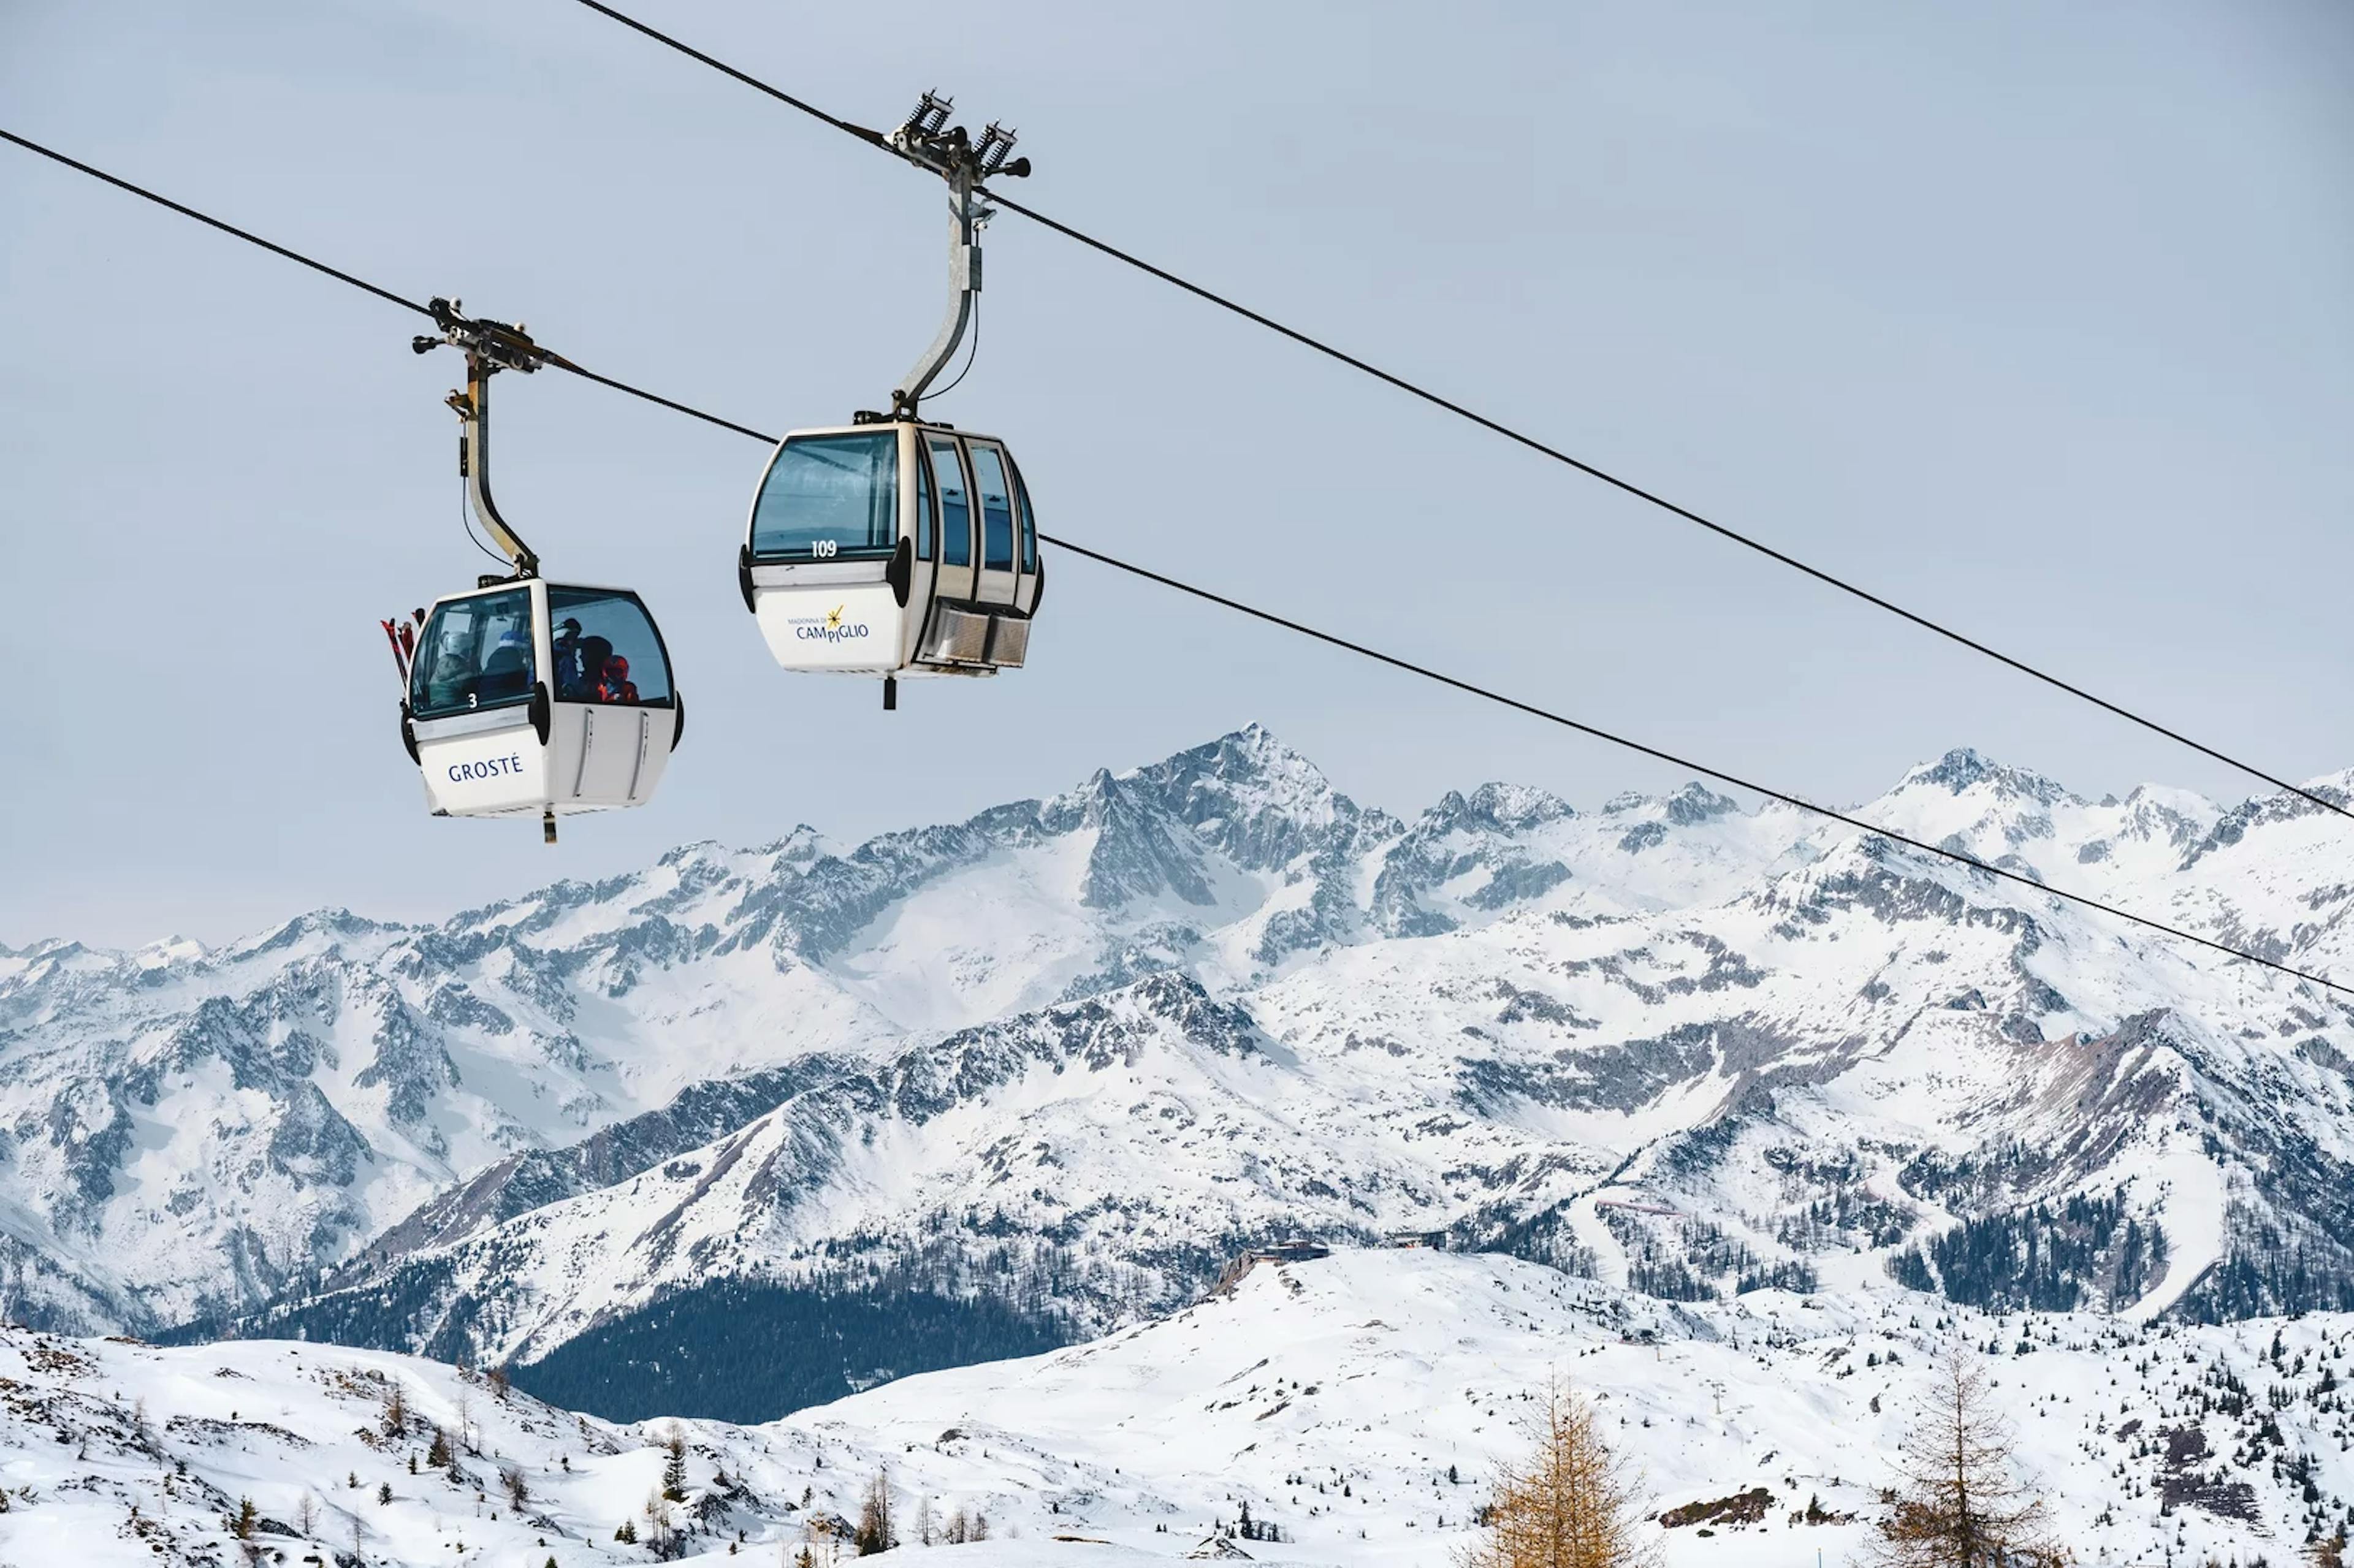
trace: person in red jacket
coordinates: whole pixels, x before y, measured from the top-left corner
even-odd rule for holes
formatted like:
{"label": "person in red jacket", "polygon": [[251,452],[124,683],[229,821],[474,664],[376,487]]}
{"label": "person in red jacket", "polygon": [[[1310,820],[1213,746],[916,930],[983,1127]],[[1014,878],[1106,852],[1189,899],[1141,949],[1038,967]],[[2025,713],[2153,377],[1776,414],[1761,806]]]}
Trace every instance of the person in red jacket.
{"label": "person in red jacket", "polygon": [[629,661],[618,653],[608,658],[604,663],[602,679],[598,692],[599,701],[612,703],[636,703],[640,701],[637,688],[629,679]]}

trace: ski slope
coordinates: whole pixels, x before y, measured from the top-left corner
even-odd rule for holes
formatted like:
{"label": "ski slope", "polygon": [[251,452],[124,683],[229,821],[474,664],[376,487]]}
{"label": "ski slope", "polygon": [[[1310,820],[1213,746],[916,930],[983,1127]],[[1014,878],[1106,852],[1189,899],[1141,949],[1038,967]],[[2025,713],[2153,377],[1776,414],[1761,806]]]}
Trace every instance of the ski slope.
{"label": "ski slope", "polygon": [[[1639,1470],[1653,1510],[1765,1488],[1773,1499],[1758,1523],[1652,1530],[1670,1565],[1851,1563],[1938,1340],[1939,1302],[1896,1290],[1808,1298],[1761,1291],[1731,1305],[1673,1307],[1511,1258],[1401,1248],[1253,1266],[1231,1288],[1166,1318],[1045,1356],[914,1376],[761,1426],[689,1421],[688,1497],[670,1513],[695,1526],[688,1562],[729,1562],[781,1560],[821,1518],[853,1518],[870,1478],[887,1469],[906,1552],[931,1560],[913,1536],[917,1512],[985,1514],[990,1542],[934,1548],[943,1564],[1121,1563],[1184,1558],[1249,1509],[1286,1539],[1227,1544],[1258,1561],[1370,1568],[1442,1563],[1463,1539],[1493,1464],[1522,1450],[1530,1393],[1556,1372],[1594,1399],[1608,1436]],[[369,1564],[606,1564],[650,1560],[612,1535],[659,1485],[668,1421],[619,1426],[558,1411],[417,1358],[279,1340],[168,1349],[0,1330],[0,1563],[237,1563],[222,1519],[248,1497],[270,1525],[291,1530],[308,1496],[321,1520],[311,1537],[263,1534],[292,1563],[307,1551],[359,1552]],[[2017,1432],[2019,1475],[2052,1499],[2058,1532],[2085,1563],[2291,1562],[2317,1507],[2340,1519],[2354,1481],[2342,1405],[2354,1317],[2178,1330],[2087,1315],[1990,1317],[1958,1311],[1954,1329],[1984,1347],[1994,1395]],[[424,1467],[429,1423],[454,1435],[461,1478]],[[397,1382],[419,1424],[398,1438],[384,1436],[384,1394]],[[499,1466],[519,1466],[530,1498],[520,1512],[504,1504]],[[1794,1522],[1812,1503],[1851,1522]]]}

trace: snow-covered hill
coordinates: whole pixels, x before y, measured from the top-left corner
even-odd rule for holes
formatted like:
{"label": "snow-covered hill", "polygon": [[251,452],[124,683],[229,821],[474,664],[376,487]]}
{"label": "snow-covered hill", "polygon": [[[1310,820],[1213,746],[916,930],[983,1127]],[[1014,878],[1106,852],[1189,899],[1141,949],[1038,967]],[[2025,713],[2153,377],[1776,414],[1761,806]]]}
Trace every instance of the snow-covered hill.
{"label": "snow-covered hill", "polygon": [[[1442,1562],[1463,1537],[1496,1461],[1521,1454],[1530,1395],[1556,1372],[1596,1401],[1606,1436],[1644,1475],[1652,1513],[1730,1502],[1712,1518],[1650,1527],[1670,1568],[1851,1563],[1944,1331],[1983,1349],[1994,1401],[2016,1428],[2019,1473],[2052,1501],[2057,1532],[2086,1564],[2292,1561],[2311,1530],[2348,1519],[2345,1384],[2354,1319],[2339,1314],[2213,1327],[2136,1324],[2091,1314],[1989,1316],[1899,1290],[1809,1298],[1766,1290],[1735,1303],[1677,1306],[1502,1256],[1372,1249],[1251,1269],[1225,1290],[1172,1317],[1041,1357],[919,1375],[763,1426],[688,1420],[684,1498],[665,1507],[695,1562],[773,1563],[820,1520],[853,1519],[873,1478],[886,1471],[904,1552],[924,1557],[919,1521],[986,1517],[990,1543],[935,1546],[944,1565],[1156,1563],[1188,1556],[1247,1514],[1282,1538],[1225,1542],[1228,1556],[1368,1568]],[[370,1564],[614,1563],[648,1561],[671,1422],[620,1426],[559,1411],[433,1362],[306,1343],[252,1341],[170,1350],[0,1330],[0,1563],[237,1563],[223,1521],[252,1500],[256,1542],[287,1560],[359,1548]],[[435,1428],[446,1433],[455,1472],[431,1463]],[[384,1416],[396,1386],[408,1418],[395,1435]],[[508,1502],[506,1467],[522,1481],[523,1502]]]}
{"label": "snow-covered hill", "polygon": [[[1977,1304],[2213,1317],[2354,1304],[2354,1014],[2340,997],[1776,806],[1752,812],[1699,788],[1578,811],[1538,789],[1489,784],[1405,821],[1355,803],[1256,727],[1063,795],[837,851],[807,829],[756,853],[695,845],[631,877],[557,887],[424,929],[317,916],[227,951],[96,955],[56,945],[0,959],[0,1206],[13,1315],[65,1327],[154,1326],[278,1301],[247,1328],[538,1362],[538,1386],[617,1411],[653,1410],[703,1375],[750,1414],[825,1393],[769,1386],[724,1355],[725,1329],[754,1311],[825,1345],[832,1387],[1112,1327],[1189,1301],[1241,1245],[1295,1233],[1355,1240],[1426,1230],[1677,1300],[1901,1278]],[[1956,751],[1857,810],[1869,819],[2311,969],[2353,974],[2354,832],[2293,797],[2227,810],[2172,790],[2088,802],[2048,780]]]}

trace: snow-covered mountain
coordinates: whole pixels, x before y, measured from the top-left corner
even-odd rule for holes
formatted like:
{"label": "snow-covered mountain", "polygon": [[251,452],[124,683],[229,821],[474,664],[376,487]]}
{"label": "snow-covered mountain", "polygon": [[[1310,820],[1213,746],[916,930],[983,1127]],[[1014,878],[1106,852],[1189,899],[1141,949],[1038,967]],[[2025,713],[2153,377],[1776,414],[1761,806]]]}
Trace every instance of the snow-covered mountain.
{"label": "snow-covered mountain", "polygon": [[[2354,1304],[2354,1016],[2340,996],[1778,806],[1751,811],[1698,787],[1577,810],[1539,789],[1488,784],[1405,821],[1352,801],[1257,727],[1064,795],[837,849],[807,828],[758,852],[691,845],[637,875],[557,886],[425,928],[314,916],[234,948],[99,955],[56,944],[0,959],[0,1232],[8,1238],[9,1314],[64,1327],[142,1329],[246,1312],[246,1328],[528,1362],[531,1385],[605,1410],[772,1410],[895,1373],[1090,1334],[1191,1300],[1249,1242],[1427,1231],[1678,1300],[1899,1279],[1975,1304],[2211,1318]],[[2157,788],[2100,802],[1958,750],[1856,810],[1871,821],[2313,970],[2353,974],[2343,918],[2354,894],[2354,832],[2294,796],[2227,809]],[[748,1319],[824,1346],[818,1381],[779,1387],[724,1348]]]}
{"label": "snow-covered mountain", "polygon": [[[757,1427],[699,1420],[612,1426],[428,1361],[310,1343],[256,1341],[168,1350],[0,1328],[0,1562],[186,1565],[355,1554],[378,1565],[660,1561],[659,1531],[682,1529],[684,1562],[774,1563],[825,1526],[855,1520],[868,1487],[885,1475],[902,1552],[953,1568],[1144,1563],[1211,1557],[1357,1568],[1445,1563],[1466,1540],[1497,1462],[1523,1456],[1531,1397],[1556,1374],[1594,1402],[1603,1435],[1639,1475],[1664,1567],[1854,1563],[1949,1334],[1982,1354],[1991,1404],[2016,1433],[2015,1475],[2051,1504],[2053,1533],[2087,1565],[2286,1562],[2348,1522],[2354,1464],[2345,1450],[2345,1381],[2354,1319],[2339,1313],[2214,1327],[2137,1324],[2097,1314],[1981,1314],[1895,1289],[1806,1298],[1769,1289],[1727,1303],[1680,1306],[1500,1255],[1368,1250],[1256,1268],[1172,1317],[1044,1356],[919,1375]],[[661,1497],[672,1432],[684,1440],[678,1498]],[[943,1543],[957,1519],[987,1520],[987,1543]],[[226,1528],[251,1503],[248,1541]]]}

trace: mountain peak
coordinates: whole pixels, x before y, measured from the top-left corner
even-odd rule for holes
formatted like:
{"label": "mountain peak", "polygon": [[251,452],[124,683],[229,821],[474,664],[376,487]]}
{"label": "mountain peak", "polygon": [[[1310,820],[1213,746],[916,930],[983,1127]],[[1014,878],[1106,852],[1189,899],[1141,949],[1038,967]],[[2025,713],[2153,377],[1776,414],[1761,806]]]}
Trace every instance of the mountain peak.
{"label": "mountain peak", "polygon": [[1335,789],[1320,769],[1259,724],[1254,724],[1123,776],[1122,782],[1153,794],[1171,815],[1194,828],[1243,864],[1265,867],[1278,864],[1338,831],[1346,835],[1367,813]]}
{"label": "mountain peak", "polygon": [[1575,815],[1571,807],[1557,796],[1539,787],[1492,781],[1480,785],[1464,803],[1470,812],[1488,821],[1509,828],[1525,828]]}
{"label": "mountain peak", "polygon": [[1171,761],[1207,755],[1219,776],[1295,779],[1320,792],[1329,792],[1331,786],[1320,769],[1303,755],[1289,747],[1262,724],[1254,721],[1207,744],[1178,754]]}
{"label": "mountain peak", "polygon": [[1736,812],[1739,809],[1738,802],[1730,798],[1715,793],[1695,780],[1687,784],[1666,800],[1665,811],[1669,821],[1679,826],[1689,826]]}
{"label": "mountain peak", "polygon": [[1917,785],[1935,787],[1956,796],[1981,786],[1988,786],[1998,797],[2023,797],[2049,806],[2069,797],[2069,792],[2054,780],[2031,771],[2010,768],[1989,758],[1970,747],[1948,750],[1935,763],[1918,766],[1908,771],[1898,789]]}

